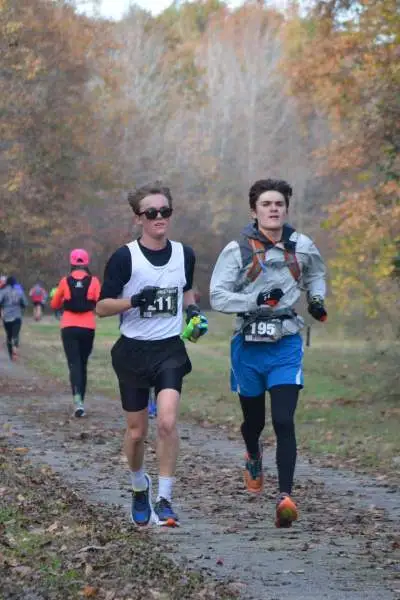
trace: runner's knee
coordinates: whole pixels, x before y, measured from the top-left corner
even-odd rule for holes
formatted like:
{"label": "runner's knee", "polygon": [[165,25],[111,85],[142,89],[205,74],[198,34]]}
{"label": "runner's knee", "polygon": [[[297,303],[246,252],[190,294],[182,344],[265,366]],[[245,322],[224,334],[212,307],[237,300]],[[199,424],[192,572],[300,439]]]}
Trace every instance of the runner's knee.
{"label": "runner's knee", "polygon": [[285,415],[280,414],[280,415],[272,420],[273,425],[274,429],[277,434],[286,435],[292,434],[294,431],[294,421],[293,416]]}
{"label": "runner's knee", "polygon": [[157,427],[158,437],[162,439],[168,438],[175,433],[176,429],[176,420],[174,416],[168,415],[160,415],[159,413]]}
{"label": "runner's knee", "polygon": [[147,415],[144,410],[143,412],[129,413],[127,417],[127,424],[126,435],[134,442],[139,442],[146,439],[147,433]]}
{"label": "runner's knee", "polygon": [[137,443],[146,439],[147,433],[147,426],[143,423],[138,423],[136,424],[132,424],[128,425],[127,430],[127,436],[132,442]]}

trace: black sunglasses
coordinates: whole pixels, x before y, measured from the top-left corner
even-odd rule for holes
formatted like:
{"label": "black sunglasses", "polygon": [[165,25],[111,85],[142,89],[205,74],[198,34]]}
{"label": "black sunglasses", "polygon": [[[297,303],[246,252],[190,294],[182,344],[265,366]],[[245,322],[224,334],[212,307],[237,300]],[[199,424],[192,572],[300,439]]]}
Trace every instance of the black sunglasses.
{"label": "black sunglasses", "polygon": [[154,208],[150,208],[138,213],[137,212],[138,216],[145,215],[148,220],[155,220],[157,217],[159,213],[161,217],[162,218],[168,218],[172,215],[173,209],[168,206],[164,206],[159,209]]}

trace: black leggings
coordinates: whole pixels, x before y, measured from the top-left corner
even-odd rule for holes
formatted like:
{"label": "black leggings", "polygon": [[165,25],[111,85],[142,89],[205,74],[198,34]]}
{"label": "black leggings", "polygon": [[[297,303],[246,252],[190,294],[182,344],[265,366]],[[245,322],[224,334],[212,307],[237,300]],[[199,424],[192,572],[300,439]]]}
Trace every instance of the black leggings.
{"label": "black leggings", "polygon": [[[280,492],[291,494],[297,454],[294,419],[300,387],[296,385],[278,385],[269,390],[271,401],[271,412],[272,422],[277,439],[276,456]],[[239,396],[244,418],[241,429],[247,450],[250,456],[258,455],[259,449],[259,439],[265,425],[265,393],[259,396],[251,397]]]}
{"label": "black leggings", "polygon": [[61,330],[61,335],[65,353],[68,363],[72,393],[73,395],[80,394],[83,400],[85,396],[87,379],[87,363],[92,350],[95,333],[93,329],[78,327],[66,327]]}
{"label": "black leggings", "polygon": [[18,347],[19,345],[19,336],[21,328],[22,322],[19,318],[12,321],[3,321],[4,328],[6,333],[7,348],[10,358],[12,358],[12,350],[13,346]]}

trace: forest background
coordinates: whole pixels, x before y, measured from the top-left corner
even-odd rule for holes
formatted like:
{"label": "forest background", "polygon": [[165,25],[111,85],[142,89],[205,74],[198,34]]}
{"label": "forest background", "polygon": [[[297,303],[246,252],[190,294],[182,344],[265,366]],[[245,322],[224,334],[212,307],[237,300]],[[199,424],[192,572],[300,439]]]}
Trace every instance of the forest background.
{"label": "forest background", "polygon": [[120,22],[88,17],[77,11],[77,4],[61,0],[0,0],[0,272],[13,273],[27,288],[39,278],[50,288],[66,273],[68,252],[74,247],[86,247],[93,256],[92,270],[101,276],[108,256],[120,245],[133,238],[132,214],[125,198],[128,189],[159,178],[171,187],[175,203],[172,235],[193,246],[197,255],[196,283],[207,306],[209,278],[218,253],[228,241],[235,238],[249,217],[247,189],[258,178],[272,177],[288,179],[294,189],[289,221],[298,229],[312,236],[329,263],[329,303],[345,323],[356,324],[360,332],[384,330],[384,335],[399,338],[400,213],[399,182],[400,112],[400,16],[397,0],[316,0],[305,7],[294,4],[284,11],[253,1],[233,10],[218,0],[176,3],[156,17],[135,6]]}

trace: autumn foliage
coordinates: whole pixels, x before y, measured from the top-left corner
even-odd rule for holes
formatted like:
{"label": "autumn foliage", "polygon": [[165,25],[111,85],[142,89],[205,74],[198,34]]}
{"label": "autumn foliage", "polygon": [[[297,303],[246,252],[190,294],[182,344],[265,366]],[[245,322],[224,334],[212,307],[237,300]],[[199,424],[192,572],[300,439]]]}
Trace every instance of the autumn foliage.
{"label": "autumn foliage", "polygon": [[326,147],[318,150],[324,159],[323,170],[325,177],[340,176],[343,190],[327,205],[328,215],[326,226],[335,236],[335,254],[331,261],[332,287],[339,307],[347,312],[365,310],[368,315],[398,321],[399,314],[398,295],[395,261],[400,240],[400,176],[399,167],[400,131],[400,105],[398,93],[400,86],[399,53],[400,17],[396,0],[364,0],[357,2],[317,2],[307,18],[293,17],[287,26],[286,35],[287,58],[285,66],[292,90],[301,101],[305,114],[319,110],[329,119],[332,137]]}
{"label": "autumn foliage", "polygon": [[[395,259],[399,253],[399,19],[395,0],[317,0],[307,14],[290,11],[284,13],[260,3],[247,3],[233,11],[218,0],[174,4],[157,18],[134,6],[121,22],[110,22],[78,14],[70,2],[37,0],[0,0],[0,271],[13,272],[28,284],[40,276],[49,286],[65,271],[68,252],[74,246],[86,247],[93,255],[93,269],[100,274],[107,256],[132,236],[132,217],[125,198],[128,188],[162,178],[172,189],[175,204],[173,234],[194,247],[197,254],[197,283],[206,299],[211,268],[221,247],[236,235],[249,217],[247,195],[250,184],[259,177],[276,176],[289,180],[295,189],[290,211],[290,222],[306,233],[311,233],[330,260],[332,289],[340,309],[397,319],[398,280]],[[330,235],[320,230],[323,219]]]}
{"label": "autumn foliage", "polygon": [[91,66],[96,49],[95,38],[100,32],[86,19],[78,18],[70,6],[38,0],[1,0],[0,7],[1,61],[0,82],[0,120],[1,142],[0,149],[1,245],[0,258],[3,271],[36,277],[44,275],[63,260],[62,249],[73,244],[77,233],[84,238],[89,225],[81,206],[88,202],[98,182],[105,177],[101,170],[101,155],[96,149],[96,136],[98,128],[93,114],[90,84],[94,76]]}

